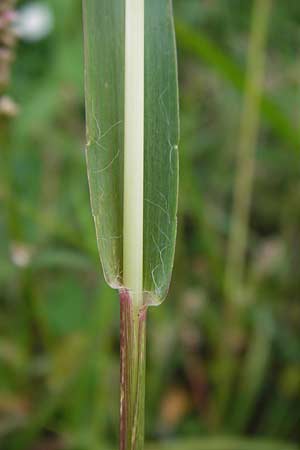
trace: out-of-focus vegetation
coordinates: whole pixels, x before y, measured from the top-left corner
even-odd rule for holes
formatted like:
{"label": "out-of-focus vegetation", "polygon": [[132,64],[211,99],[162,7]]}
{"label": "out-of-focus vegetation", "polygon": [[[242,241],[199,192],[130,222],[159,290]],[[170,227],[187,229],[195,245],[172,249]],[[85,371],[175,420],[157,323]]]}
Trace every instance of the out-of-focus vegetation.
{"label": "out-of-focus vegetation", "polygon": [[[300,56],[300,4],[298,0],[272,1],[264,23],[253,12],[254,2],[246,0],[175,0],[181,91],[181,178],[178,241],[174,276],[168,300],[160,308],[149,310],[149,327],[146,435],[152,449],[239,450],[296,449],[300,439]],[[54,16],[54,29],[49,35],[36,42],[19,42],[9,94],[19,105],[21,113],[14,119],[0,118],[0,302],[0,447],[4,450],[104,450],[117,447],[119,358],[118,353],[118,295],[105,286],[101,273],[90,209],[84,155],[84,118],[81,5],[79,0],[50,0],[46,3]],[[264,70],[259,60],[249,65],[248,48],[251,41],[253,60],[265,56],[265,75],[260,109],[257,70]],[[240,179],[246,183],[251,202],[239,200]],[[255,37],[264,25],[266,39],[255,43]],[[255,96],[249,121],[245,112],[252,100],[251,85]],[[256,7],[263,8],[268,0],[255,0]],[[238,224],[238,234],[231,233],[233,223]],[[228,244],[233,251],[239,258],[229,257]],[[240,242],[240,226],[247,246]],[[173,444],[158,444],[167,439],[175,440]],[[255,162],[253,178],[248,173]]]}

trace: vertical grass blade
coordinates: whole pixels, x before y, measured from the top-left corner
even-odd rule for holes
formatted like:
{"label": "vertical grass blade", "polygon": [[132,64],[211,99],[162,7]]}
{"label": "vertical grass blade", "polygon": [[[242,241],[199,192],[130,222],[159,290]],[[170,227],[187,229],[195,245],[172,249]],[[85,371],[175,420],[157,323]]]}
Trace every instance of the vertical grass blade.
{"label": "vertical grass blade", "polygon": [[248,56],[248,64],[246,80],[245,93],[238,140],[237,169],[233,196],[234,196],[233,204],[232,221],[228,245],[228,258],[225,277],[225,289],[229,302],[241,302],[239,296],[243,280],[245,265],[247,240],[248,236],[248,227],[251,205],[255,166],[255,153],[259,132],[259,123],[265,71],[266,48],[268,33],[268,29],[272,6],[272,0],[256,0],[253,7],[252,26]]}
{"label": "vertical grass blade", "polygon": [[255,165],[255,153],[259,132],[259,122],[265,70],[265,62],[268,33],[273,1],[269,0],[255,0],[253,5],[247,62],[247,73],[245,83],[245,90],[238,143],[237,165],[233,204],[232,221],[228,245],[227,264],[224,279],[225,301],[223,314],[224,324],[221,334],[219,353],[220,377],[218,389],[218,408],[220,412],[220,419],[224,418],[229,405],[237,368],[237,360],[233,354],[232,348],[228,347],[228,337],[234,331],[238,334],[242,313],[242,308],[245,304],[245,290],[243,285],[245,273],[247,241]]}

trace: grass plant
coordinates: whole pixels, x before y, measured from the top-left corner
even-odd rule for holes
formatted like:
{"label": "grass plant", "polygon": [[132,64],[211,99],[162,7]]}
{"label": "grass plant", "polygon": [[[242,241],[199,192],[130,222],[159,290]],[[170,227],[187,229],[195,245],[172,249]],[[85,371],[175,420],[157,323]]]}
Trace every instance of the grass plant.
{"label": "grass plant", "polygon": [[146,318],[148,306],[161,304],[167,293],[172,271],[175,244],[178,182],[178,102],[177,67],[172,8],[171,0],[121,0],[114,2],[107,0],[83,0],[84,21],[87,129],[87,159],[89,182],[99,250],[105,275],[109,284],[120,291],[121,392],[120,407],[120,450],[142,450],[144,441],[145,349]]}

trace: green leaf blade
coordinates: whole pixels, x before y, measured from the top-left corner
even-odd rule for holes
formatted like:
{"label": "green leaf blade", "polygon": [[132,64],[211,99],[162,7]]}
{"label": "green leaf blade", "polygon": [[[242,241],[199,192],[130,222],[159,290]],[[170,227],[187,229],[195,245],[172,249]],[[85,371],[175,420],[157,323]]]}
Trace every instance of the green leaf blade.
{"label": "green leaf blade", "polygon": [[115,288],[119,288],[122,284],[123,212],[123,158],[124,136],[123,124],[124,120],[124,18],[124,0],[113,1],[107,0],[83,0],[83,11],[85,46],[85,79],[87,138],[86,154],[92,210],[94,216],[98,247],[105,277],[108,284]]}
{"label": "green leaf blade", "polygon": [[[124,124],[125,95],[124,90],[125,64],[125,0],[84,0],[85,59],[86,75],[87,162],[92,208],[95,221],[98,246],[106,280],[114,288],[128,287],[123,283],[124,265]],[[171,0],[145,0],[145,34],[144,149],[143,271],[143,288],[145,301],[150,304],[159,304],[166,296],[169,286],[173,264],[176,233],[178,185],[178,150],[179,128],[177,68],[175,37]],[[133,207],[132,214],[136,213]]]}
{"label": "green leaf blade", "polygon": [[165,298],[169,287],[173,264],[177,222],[178,172],[178,156],[179,122],[176,47],[172,9],[172,4],[170,0],[146,0],[145,7],[145,147],[145,180],[144,187],[145,191],[144,206],[144,290],[151,293],[152,302],[159,303]]}

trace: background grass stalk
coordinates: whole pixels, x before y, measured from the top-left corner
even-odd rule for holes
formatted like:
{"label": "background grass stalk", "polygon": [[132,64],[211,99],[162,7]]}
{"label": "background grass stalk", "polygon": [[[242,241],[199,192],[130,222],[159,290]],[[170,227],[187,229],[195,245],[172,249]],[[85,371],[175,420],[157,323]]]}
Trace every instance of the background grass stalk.
{"label": "background grass stalk", "polygon": [[225,288],[229,301],[241,300],[238,296],[243,280],[245,262],[249,220],[255,167],[255,152],[258,138],[261,100],[262,96],[265,70],[265,51],[272,0],[257,0],[254,4],[251,35],[248,56],[248,65],[245,95],[242,113],[238,146],[236,179],[234,189],[232,221],[228,246],[228,257],[225,278]]}
{"label": "background grass stalk", "polygon": [[255,0],[253,8],[247,63],[247,69],[244,100],[243,104],[238,142],[238,147],[236,173],[233,196],[233,208],[227,254],[227,264],[225,270],[224,288],[225,294],[224,315],[224,327],[221,333],[220,345],[221,365],[223,370],[219,393],[219,403],[220,417],[222,417],[228,404],[237,362],[232,352],[231,343],[231,336],[239,335],[242,306],[245,306],[245,296],[244,281],[247,245],[249,230],[249,221],[255,169],[255,153],[259,132],[259,123],[265,68],[266,47],[268,32],[268,28],[272,5],[272,0]]}

